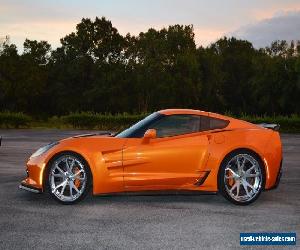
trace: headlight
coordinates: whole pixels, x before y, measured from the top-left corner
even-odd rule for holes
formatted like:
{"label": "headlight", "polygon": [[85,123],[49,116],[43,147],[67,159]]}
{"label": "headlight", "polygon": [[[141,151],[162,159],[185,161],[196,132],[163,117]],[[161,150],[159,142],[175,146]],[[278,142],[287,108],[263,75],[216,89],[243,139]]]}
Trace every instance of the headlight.
{"label": "headlight", "polygon": [[31,157],[36,157],[41,155],[46,152],[53,147],[59,143],[60,142],[53,142],[45,146],[40,148],[31,155]]}

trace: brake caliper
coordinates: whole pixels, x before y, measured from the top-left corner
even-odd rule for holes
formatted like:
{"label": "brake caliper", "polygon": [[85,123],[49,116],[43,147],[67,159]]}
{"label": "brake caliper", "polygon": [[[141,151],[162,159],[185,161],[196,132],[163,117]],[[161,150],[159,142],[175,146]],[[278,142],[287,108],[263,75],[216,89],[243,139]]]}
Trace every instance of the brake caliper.
{"label": "brake caliper", "polygon": [[74,184],[78,189],[81,183],[79,177],[80,179],[80,173],[79,175],[80,169],[77,167],[75,167],[74,170],[76,177],[75,181],[74,179]]}

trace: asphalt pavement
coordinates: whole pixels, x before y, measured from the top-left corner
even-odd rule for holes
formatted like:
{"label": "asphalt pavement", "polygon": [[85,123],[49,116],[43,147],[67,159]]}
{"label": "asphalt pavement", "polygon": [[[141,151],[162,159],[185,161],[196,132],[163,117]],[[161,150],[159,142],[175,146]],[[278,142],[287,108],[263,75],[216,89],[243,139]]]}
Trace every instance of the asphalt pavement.
{"label": "asphalt pavement", "polygon": [[[232,205],[219,195],[146,195],[88,196],[79,204],[68,206],[61,205],[43,194],[36,194],[24,191],[18,189],[18,185],[25,175],[25,162],[34,150],[49,142],[73,135],[90,132],[88,131],[41,130],[0,130],[3,140],[0,149],[0,249],[128,249],[234,249],[249,248],[240,246],[239,237],[240,232],[296,232],[298,237],[297,246],[287,248],[292,249],[300,248],[300,135],[291,134],[282,136],[284,154],[283,175],[279,187],[275,190],[264,192],[255,203],[245,207]],[[253,249],[274,249],[274,247],[253,247]]]}

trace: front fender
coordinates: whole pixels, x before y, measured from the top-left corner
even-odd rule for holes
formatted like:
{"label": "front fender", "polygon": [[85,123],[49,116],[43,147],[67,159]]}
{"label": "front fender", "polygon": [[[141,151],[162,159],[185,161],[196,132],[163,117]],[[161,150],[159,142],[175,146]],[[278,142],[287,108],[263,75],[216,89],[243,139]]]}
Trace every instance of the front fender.
{"label": "front fender", "polygon": [[119,192],[123,190],[123,177],[122,154],[122,150],[125,140],[123,139],[107,137],[86,137],[84,138],[74,138],[63,140],[58,144],[45,153],[39,156],[30,158],[27,163],[28,177],[23,182],[37,188],[44,190],[45,188],[45,170],[52,159],[63,152],[73,152],[80,155],[89,165],[93,178],[93,193]]}

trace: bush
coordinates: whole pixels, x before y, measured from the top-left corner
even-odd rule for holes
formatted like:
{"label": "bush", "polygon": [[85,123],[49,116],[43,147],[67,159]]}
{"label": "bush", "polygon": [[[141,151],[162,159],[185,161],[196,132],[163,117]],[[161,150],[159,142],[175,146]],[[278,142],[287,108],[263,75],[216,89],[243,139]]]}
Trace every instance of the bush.
{"label": "bush", "polygon": [[138,115],[120,114],[115,115],[107,114],[103,114],[88,112],[81,112],[79,113],[72,113],[68,115],[61,117],[62,123],[68,125],[70,125],[75,128],[101,129],[108,130],[119,130],[129,126],[134,123],[145,117],[145,114]]}
{"label": "bush", "polygon": [[30,122],[32,121],[32,118],[29,116],[22,113],[3,112],[1,112],[0,115],[0,127],[9,128],[13,128],[28,127]]}
{"label": "bush", "polygon": [[[113,114],[104,114],[89,112],[79,112],[59,117],[55,116],[43,121],[38,120],[34,120],[29,116],[22,113],[0,112],[0,127],[4,128],[39,127],[48,128],[52,127],[61,128],[90,129],[119,131],[124,129],[144,118],[147,114],[129,114],[127,113],[111,115]],[[284,116],[250,116],[245,114],[236,118],[244,120],[253,123],[273,123],[280,124],[280,132],[285,133],[300,133],[300,115]]]}
{"label": "bush", "polygon": [[87,112],[83,112],[79,113],[72,113],[68,115],[64,116],[61,117],[62,122],[65,124],[70,125],[75,128],[92,128],[96,126],[98,122],[97,118],[95,115],[95,114]]}
{"label": "bush", "polygon": [[[109,114],[103,114],[88,112],[81,112],[77,113],[72,113],[68,115],[64,116],[60,118],[63,124],[70,126],[74,128],[87,129],[92,129],[111,130],[116,131],[121,130],[127,127],[144,118],[147,115],[145,114],[134,115],[126,113],[113,115]],[[273,123],[280,124],[280,132],[300,133],[300,116],[294,115],[290,117],[286,116],[255,116],[243,115],[238,118],[252,123]]]}

